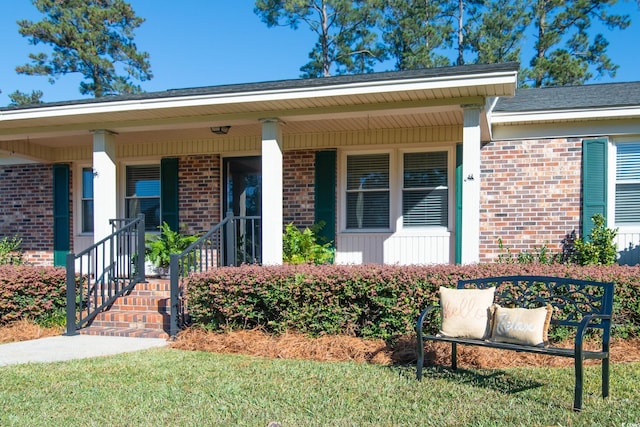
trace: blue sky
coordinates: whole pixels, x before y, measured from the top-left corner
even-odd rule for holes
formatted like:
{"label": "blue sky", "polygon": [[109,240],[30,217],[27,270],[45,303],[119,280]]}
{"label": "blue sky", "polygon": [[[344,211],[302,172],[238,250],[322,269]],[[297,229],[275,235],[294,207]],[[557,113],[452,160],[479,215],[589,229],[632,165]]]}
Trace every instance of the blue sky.
{"label": "blue sky", "polygon": [[[151,92],[169,89],[298,78],[300,74],[299,68],[308,61],[308,53],[315,42],[315,36],[302,25],[297,31],[285,27],[267,28],[253,12],[253,0],[128,0],[137,14],[147,20],[137,31],[135,39],[139,50],[149,52],[154,79],[141,83],[144,90]],[[47,49],[43,45],[33,46],[18,33],[17,19],[38,20],[42,17],[29,0],[1,0],[0,5],[0,39],[2,43],[2,60],[0,64],[0,106],[6,106],[10,102],[7,95],[16,90],[29,93],[35,89],[44,91],[44,102],[78,99],[82,97],[78,90],[80,79],[71,75],[63,76],[51,86],[46,78],[15,74],[15,67],[28,62],[28,54]],[[640,11],[635,1],[620,1],[615,10],[632,14],[632,24],[627,30],[615,32],[601,30],[610,42],[609,54],[620,67],[615,78],[601,78],[598,82],[640,80],[640,61],[637,45],[640,40]],[[393,64],[382,64],[378,71],[390,70]],[[522,62],[530,60],[528,51]]]}

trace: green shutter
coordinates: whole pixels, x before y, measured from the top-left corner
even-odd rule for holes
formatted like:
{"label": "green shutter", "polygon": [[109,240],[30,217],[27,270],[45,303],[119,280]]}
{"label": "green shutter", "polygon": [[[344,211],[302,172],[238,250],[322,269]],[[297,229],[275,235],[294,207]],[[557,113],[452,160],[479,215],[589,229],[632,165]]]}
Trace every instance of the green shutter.
{"label": "green shutter", "polygon": [[319,235],[331,242],[335,242],[336,212],[336,151],[318,151],[315,157],[315,198],[314,202],[315,218],[316,223],[324,221],[325,225],[320,232]]}
{"label": "green shutter", "polygon": [[455,264],[461,264],[462,234],[462,203],[463,199],[462,197],[463,185],[462,187],[463,178],[462,174],[463,172],[462,164],[463,152],[463,144],[456,144],[456,158],[455,181],[455,231],[456,235],[455,242]]}
{"label": "green shutter", "polygon": [[582,236],[587,237],[593,228],[592,216],[599,213],[606,217],[607,211],[607,162],[608,142],[606,138],[583,140],[582,193],[583,202],[582,209]]}
{"label": "green shutter", "polygon": [[178,206],[179,202],[178,195],[178,158],[165,158],[161,160],[160,175],[160,187],[161,215],[162,221],[167,223],[173,231],[179,231],[179,217]]}
{"label": "green shutter", "polygon": [[69,252],[70,248],[70,221],[69,198],[69,166],[65,164],[55,164],[52,169],[53,175],[53,244],[54,266],[66,266],[66,256]]}

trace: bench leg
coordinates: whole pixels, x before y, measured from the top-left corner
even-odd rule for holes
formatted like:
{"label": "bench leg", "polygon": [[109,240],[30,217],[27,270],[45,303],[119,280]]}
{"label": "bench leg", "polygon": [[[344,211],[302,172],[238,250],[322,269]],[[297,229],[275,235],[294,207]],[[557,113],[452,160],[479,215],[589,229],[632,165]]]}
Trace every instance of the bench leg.
{"label": "bench leg", "polygon": [[417,353],[416,380],[421,380],[422,376],[423,367],[424,361],[424,350],[423,343],[419,341],[418,344]]}
{"label": "bench leg", "polygon": [[602,360],[602,397],[606,399],[609,395],[609,359],[608,357]]}
{"label": "bench leg", "polygon": [[582,407],[583,381],[583,361],[581,357],[580,358],[576,357],[574,361],[575,379],[574,399],[573,410],[576,411],[581,411]]}
{"label": "bench leg", "polygon": [[455,370],[457,369],[457,345],[456,343],[452,343],[452,347],[451,364],[452,369]]}

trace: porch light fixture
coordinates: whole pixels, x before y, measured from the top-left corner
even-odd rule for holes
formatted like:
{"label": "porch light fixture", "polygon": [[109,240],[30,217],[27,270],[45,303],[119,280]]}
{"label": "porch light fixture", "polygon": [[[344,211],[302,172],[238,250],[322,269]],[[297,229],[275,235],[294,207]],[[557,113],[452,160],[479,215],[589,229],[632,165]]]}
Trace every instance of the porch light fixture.
{"label": "porch light fixture", "polygon": [[210,129],[212,133],[219,135],[226,135],[229,131],[231,127],[231,126],[226,125],[228,126],[219,126],[211,127]]}

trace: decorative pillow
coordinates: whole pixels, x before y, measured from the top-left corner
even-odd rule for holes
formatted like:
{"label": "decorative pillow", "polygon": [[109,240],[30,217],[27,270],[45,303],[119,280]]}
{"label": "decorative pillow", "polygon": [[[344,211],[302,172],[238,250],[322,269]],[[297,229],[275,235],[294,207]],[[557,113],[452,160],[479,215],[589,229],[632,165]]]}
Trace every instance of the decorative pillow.
{"label": "decorative pillow", "polygon": [[534,309],[516,308],[504,308],[496,304],[492,307],[493,315],[491,341],[520,344],[535,346],[543,346],[547,344],[547,333],[551,317],[552,309],[550,305]]}
{"label": "decorative pillow", "polygon": [[489,325],[490,315],[490,310],[494,299],[495,287],[484,289],[453,289],[440,287],[440,299],[442,310],[442,326],[440,334],[449,337],[460,337],[480,339],[486,339],[489,335],[491,330]]}

